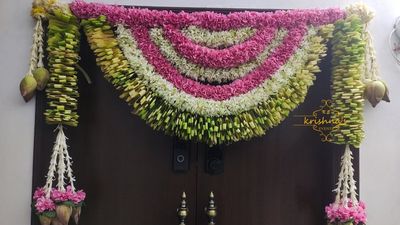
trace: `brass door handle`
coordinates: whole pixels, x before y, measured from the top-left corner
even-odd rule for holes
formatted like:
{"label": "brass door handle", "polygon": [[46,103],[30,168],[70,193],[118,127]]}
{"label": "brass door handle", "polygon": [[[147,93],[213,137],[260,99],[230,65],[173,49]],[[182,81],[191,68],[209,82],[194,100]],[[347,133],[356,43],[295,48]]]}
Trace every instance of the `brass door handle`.
{"label": "brass door handle", "polygon": [[214,198],[214,193],[210,191],[209,200],[208,206],[205,207],[205,211],[207,216],[208,216],[208,225],[215,225],[215,218],[217,215],[217,209]]}
{"label": "brass door handle", "polygon": [[189,211],[187,207],[186,200],[186,194],[187,193],[183,192],[181,198],[181,202],[179,208],[177,208],[177,214],[179,221],[179,225],[185,225],[186,223],[186,219],[189,213]]}
{"label": "brass door handle", "polygon": [[[208,225],[215,225],[215,219],[217,215],[217,209],[214,198],[214,193],[210,192],[208,205],[204,209],[206,214],[208,218]],[[181,198],[180,206],[177,209],[177,214],[179,221],[179,225],[186,225],[186,218],[187,218],[189,214],[189,210],[187,206],[186,198],[186,194],[187,193],[183,192]]]}

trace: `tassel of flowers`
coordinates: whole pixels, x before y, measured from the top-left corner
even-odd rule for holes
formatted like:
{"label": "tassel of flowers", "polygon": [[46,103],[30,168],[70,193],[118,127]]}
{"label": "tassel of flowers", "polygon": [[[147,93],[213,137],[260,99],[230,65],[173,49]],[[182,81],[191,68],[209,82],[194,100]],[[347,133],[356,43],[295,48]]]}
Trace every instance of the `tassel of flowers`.
{"label": "tassel of flowers", "polygon": [[[45,185],[42,187],[38,187],[34,193],[33,198],[33,211],[37,214],[42,225],[47,225],[51,224],[56,225],[67,225],[71,217],[73,217],[75,224],[78,224],[82,205],[86,195],[83,190],[76,191],[75,184],[74,186],[75,179],[73,175],[72,164],[71,158],[68,152],[68,147],[66,143],[67,138],[64,133],[62,125],[58,125],[56,129],[58,133],[53,147],[53,151],[51,157]],[[53,181],[57,178],[57,182],[54,189]]]}
{"label": "tassel of flowers", "polygon": [[20,92],[25,101],[27,102],[31,100],[35,94],[37,90],[41,91],[45,88],[49,79],[49,74],[48,70],[44,68],[43,61],[44,54],[43,47],[43,41],[44,35],[43,22],[46,18],[46,8],[54,3],[50,1],[40,0],[34,0],[31,13],[36,22],[33,35],[33,42],[31,50],[31,54],[30,58],[29,69],[27,73],[20,83]]}
{"label": "tassel of flowers", "polygon": [[378,69],[375,50],[373,46],[371,33],[367,30],[369,22],[373,19],[374,15],[373,11],[364,4],[354,4],[347,8],[347,12],[349,15],[353,14],[358,16],[361,20],[363,24],[363,38],[366,44],[365,51],[365,59],[363,75],[363,82],[365,85],[364,96],[370,103],[374,108],[382,100],[390,103],[389,95],[389,91],[386,84],[379,75],[379,71]]}
{"label": "tassel of flowers", "polygon": [[357,193],[356,182],[354,179],[354,170],[352,162],[353,156],[349,145],[346,145],[344,154],[341,159],[341,168],[336,188],[332,191],[336,192],[335,202],[325,207],[325,210],[328,221],[328,225],[362,225],[366,224],[366,219],[365,204],[357,199]]}

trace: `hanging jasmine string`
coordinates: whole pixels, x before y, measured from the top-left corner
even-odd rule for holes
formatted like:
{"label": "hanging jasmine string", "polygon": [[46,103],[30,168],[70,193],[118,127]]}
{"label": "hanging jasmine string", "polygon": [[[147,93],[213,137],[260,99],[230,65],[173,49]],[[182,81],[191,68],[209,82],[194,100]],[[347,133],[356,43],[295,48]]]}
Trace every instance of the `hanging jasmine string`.
{"label": "hanging jasmine string", "polygon": [[44,32],[43,25],[43,21],[46,17],[44,7],[43,5],[39,4],[39,2],[34,2],[32,10],[32,15],[36,20],[33,36],[33,42],[31,50],[31,54],[30,58],[29,69],[26,75],[22,80],[20,84],[20,91],[22,96],[27,103],[35,94],[36,90],[43,90],[46,86],[49,79],[49,72],[44,68],[43,61],[44,54],[43,45]]}

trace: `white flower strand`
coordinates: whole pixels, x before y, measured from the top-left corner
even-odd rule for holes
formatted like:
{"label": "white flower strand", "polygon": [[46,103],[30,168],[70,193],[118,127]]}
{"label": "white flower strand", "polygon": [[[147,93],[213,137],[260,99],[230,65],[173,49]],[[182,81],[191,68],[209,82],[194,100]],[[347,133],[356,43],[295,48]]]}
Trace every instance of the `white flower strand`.
{"label": "white flower strand", "polygon": [[274,38],[271,44],[267,45],[261,54],[260,54],[253,60],[243,64],[237,67],[226,69],[220,69],[208,68],[192,63],[180,55],[176,52],[174,47],[171,42],[164,37],[162,28],[152,28],[150,31],[150,35],[154,43],[158,46],[162,53],[168,60],[171,63],[183,74],[195,80],[198,80],[212,82],[216,82],[220,83],[224,81],[232,81],[236,79],[240,78],[246,75],[253,70],[262,64],[273,50],[282,43],[283,39],[288,33],[286,29],[279,29],[276,33]]}
{"label": "white flower strand", "polygon": [[357,204],[358,203],[357,194],[357,189],[356,182],[354,178],[354,170],[352,162],[353,158],[352,153],[350,147],[348,147],[350,156],[350,162],[346,165],[348,166],[349,178],[349,186],[350,198],[353,204]]}
{"label": "white flower strand", "polygon": [[58,166],[57,164],[58,181],[57,186],[58,190],[64,191],[65,189],[65,181],[64,174],[66,170],[64,152],[66,148],[67,150],[66,137],[63,131],[63,127],[61,124],[57,126],[58,132],[57,138],[56,145],[58,145],[57,150],[58,148]]}
{"label": "white flower strand", "polygon": [[226,31],[210,31],[206,29],[200,28],[196,26],[189,26],[189,27],[182,29],[182,33],[190,39],[196,43],[204,45],[213,48],[224,47],[242,43],[256,33],[257,30],[255,28],[247,27],[237,29],[233,29]]}
{"label": "white flower strand", "polygon": [[46,183],[44,187],[44,190],[46,194],[46,198],[49,198],[50,196],[53,180],[54,180],[57,163],[57,158],[59,151],[59,149],[57,149],[61,146],[57,143],[60,139],[58,134],[56,140],[56,141],[53,147],[53,151],[51,157],[50,163],[48,171],[46,178]]}
{"label": "white flower strand", "polygon": [[336,189],[334,189],[334,192],[336,192],[335,204],[343,204],[346,208],[348,205],[348,201],[349,197],[354,206],[358,203],[356,189],[356,182],[354,179],[354,170],[352,162],[353,156],[349,145],[346,145],[345,151],[342,157],[341,158],[341,169],[340,171]]}
{"label": "white flower strand", "polygon": [[42,18],[38,19],[39,26],[38,29],[38,38],[37,42],[38,48],[38,59],[37,68],[44,67],[43,62],[44,54],[43,45],[44,29],[43,31]]}
{"label": "white flower strand", "polygon": [[75,188],[74,183],[76,180],[74,176],[73,177],[72,163],[72,159],[69,155],[68,149],[66,147],[64,150],[64,156],[66,163],[66,169],[67,175],[69,179],[71,188],[73,192],[75,192]]}
{"label": "white flower strand", "polygon": [[341,167],[340,172],[338,178],[337,187],[332,191],[336,193],[335,199],[335,203],[338,204],[340,203],[341,197],[341,191],[344,178],[344,169],[343,162],[344,154],[341,158],[341,164],[340,162]]}
{"label": "white flower strand", "polygon": [[148,85],[156,94],[164,99],[170,104],[183,110],[201,115],[210,116],[216,116],[237,114],[241,112],[246,111],[269,99],[271,95],[275,93],[288,82],[289,78],[293,76],[304,64],[308,58],[309,39],[317,33],[311,26],[300,47],[281,68],[269,79],[265,80],[263,84],[247,93],[233,97],[224,101],[217,101],[209,99],[198,98],[184,92],[174,87],[174,85],[166,80],[159,74],[155,70],[153,66],[149,64],[138,47],[136,42],[133,38],[130,30],[123,27],[123,25],[118,25],[117,30],[117,40],[124,54],[131,66],[135,71],[138,76],[148,83]]}
{"label": "white flower strand", "polygon": [[347,163],[348,164],[350,160],[350,164],[351,163],[351,159],[349,159],[350,156],[348,152],[352,152],[347,150],[348,149],[346,145],[346,147],[343,159],[344,161],[342,165],[344,168],[344,177],[342,189],[341,196],[342,203],[343,203],[345,207],[349,204],[346,203],[348,203],[349,185],[349,174],[348,167]]}
{"label": "white flower strand", "polygon": [[365,61],[363,66],[364,72],[362,79],[365,84],[370,81],[379,79],[379,71],[376,58],[376,53],[372,41],[372,35],[368,30],[368,26],[370,22],[374,17],[375,12],[374,14],[373,10],[363,3],[356,3],[346,7],[346,13],[348,16],[355,15],[362,21],[364,31],[361,38],[366,41],[365,51],[364,55]]}
{"label": "white flower strand", "polygon": [[364,74],[364,81],[375,80],[379,78],[379,71],[377,63],[376,54],[375,50],[373,46],[371,33],[368,31],[366,27],[365,28],[365,33],[364,31],[365,36],[364,38],[366,41],[365,55]]}
{"label": "white flower strand", "polygon": [[[36,22],[33,35],[33,42],[31,50],[31,54],[29,68],[28,74],[31,75],[32,75],[34,70],[38,67],[38,63],[41,62],[39,53],[41,51],[43,52],[43,44],[42,45],[43,39],[43,31],[41,19],[39,17]],[[42,49],[42,50],[38,50],[41,45]],[[43,53],[42,52],[42,54],[43,57]]]}

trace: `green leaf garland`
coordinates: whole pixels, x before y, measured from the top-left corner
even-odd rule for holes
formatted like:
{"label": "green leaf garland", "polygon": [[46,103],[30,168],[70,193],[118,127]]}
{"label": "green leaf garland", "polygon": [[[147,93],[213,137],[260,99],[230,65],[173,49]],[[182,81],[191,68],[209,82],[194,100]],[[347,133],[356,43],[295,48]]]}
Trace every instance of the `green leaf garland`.
{"label": "green leaf garland", "polygon": [[361,19],[356,15],[352,15],[336,23],[332,42],[333,57],[332,62],[333,66],[332,79],[332,106],[338,113],[332,116],[333,119],[345,119],[345,122],[331,132],[335,144],[350,144],[358,148],[364,136],[363,125],[363,116],[364,96],[363,98],[364,86],[362,80],[365,49],[365,42],[362,37],[363,29],[363,25]]}
{"label": "green leaf garland", "polygon": [[72,126],[78,126],[77,104],[78,105],[77,99],[79,95],[77,84],[77,76],[76,65],[79,60],[79,44],[80,36],[78,19],[69,11],[59,8],[53,8],[48,16],[49,22],[47,35],[48,35],[47,45],[48,59],[48,66],[50,73],[50,79],[48,82],[46,90],[46,96],[48,100],[48,107],[45,113],[46,122],[50,124],[62,124]]}

